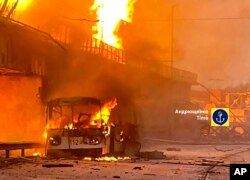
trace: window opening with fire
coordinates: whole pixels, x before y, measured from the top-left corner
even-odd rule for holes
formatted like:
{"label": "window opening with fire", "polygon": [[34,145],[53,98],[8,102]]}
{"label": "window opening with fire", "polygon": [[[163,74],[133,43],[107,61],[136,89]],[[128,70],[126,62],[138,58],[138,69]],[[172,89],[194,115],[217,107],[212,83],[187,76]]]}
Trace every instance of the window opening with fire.
{"label": "window opening with fire", "polygon": [[48,129],[72,129],[81,127],[82,128],[91,128],[91,127],[95,128],[99,128],[102,126],[102,122],[103,120],[102,116],[106,116],[101,114],[98,116],[96,115],[100,112],[101,108],[100,106],[91,104],[89,105],[81,105],[61,106],[54,106],[50,108],[48,123]]}

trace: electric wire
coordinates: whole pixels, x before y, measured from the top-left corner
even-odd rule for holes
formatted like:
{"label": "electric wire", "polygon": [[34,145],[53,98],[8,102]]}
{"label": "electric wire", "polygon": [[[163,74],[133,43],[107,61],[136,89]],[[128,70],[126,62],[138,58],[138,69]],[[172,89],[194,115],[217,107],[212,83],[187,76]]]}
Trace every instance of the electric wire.
{"label": "electric wire", "polygon": [[[215,21],[232,20],[250,20],[250,17],[218,17],[214,18],[174,18],[173,20],[176,21]],[[143,19],[139,20],[134,19],[135,22],[146,23],[158,23],[171,22],[172,20],[173,19],[150,19],[152,20],[148,19],[144,20]]]}
{"label": "electric wire", "polygon": [[[142,20],[144,19],[138,19],[137,21],[135,18],[133,23],[161,23],[174,21],[215,21],[232,20],[250,20],[250,17],[246,16],[244,17],[223,17],[205,18],[179,18],[169,19],[171,18],[163,19],[148,19]],[[49,11],[54,14],[58,14],[56,15],[65,19],[77,21],[98,22],[101,20],[92,20],[85,18],[73,18],[65,16],[48,7],[42,3],[38,0],[34,0],[34,1],[48,11]],[[70,7],[71,9],[76,10],[74,7],[70,6],[67,3],[67,7]]]}
{"label": "electric wire", "polygon": [[56,16],[60,17],[64,19],[76,21],[83,21],[88,22],[92,22],[96,23],[94,22],[99,22],[99,20],[93,20],[85,18],[74,18],[65,16],[58,12],[48,7],[39,1],[38,0],[34,0],[34,2],[35,2],[40,6],[47,10],[49,12]]}

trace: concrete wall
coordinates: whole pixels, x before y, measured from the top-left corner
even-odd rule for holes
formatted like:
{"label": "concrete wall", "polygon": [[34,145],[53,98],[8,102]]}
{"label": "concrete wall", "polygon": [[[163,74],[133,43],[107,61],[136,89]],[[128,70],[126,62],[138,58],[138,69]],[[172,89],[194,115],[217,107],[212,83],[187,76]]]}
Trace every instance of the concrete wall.
{"label": "concrete wall", "polygon": [[0,142],[11,141],[15,142],[18,141],[43,141],[43,134],[45,126],[45,121],[42,116],[43,114],[43,108],[41,105],[39,94],[39,89],[41,86],[41,78],[37,77],[25,76],[0,76],[0,127],[1,131],[0,136]]}

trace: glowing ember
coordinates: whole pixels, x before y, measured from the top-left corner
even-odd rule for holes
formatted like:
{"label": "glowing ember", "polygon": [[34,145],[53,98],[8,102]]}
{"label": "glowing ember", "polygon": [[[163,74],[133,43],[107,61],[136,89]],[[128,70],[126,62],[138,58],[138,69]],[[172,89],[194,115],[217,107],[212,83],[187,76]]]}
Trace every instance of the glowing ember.
{"label": "glowing ember", "polygon": [[46,140],[48,136],[47,129],[49,129],[49,124],[47,124],[44,132],[43,135],[43,136]]}
{"label": "glowing ember", "polygon": [[132,22],[133,6],[136,0],[95,0],[95,3],[92,5],[91,10],[96,12],[98,20],[99,20],[95,26],[93,26],[93,30],[96,34],[93,35],[93,37],[108,44],[117,48],[122,48],[122,41],[120,37],[118,37],[118,33],[122,20],[126,22]]}
{"label": "glowing ember", "polygon": [[44,138],[47,139],[47,132],[45,131],[43,135]]}
{"label": "glowing ember", "polygon": [[90,157],[84,157],[83,161],[84,160],[87,161],[91,161],[93,159]]}
{"label": "glowing ember", "polygon": [[65,126],[64,128],[67,129],[73,129],[74,127],[73,123],[69,123],[71,124]]}
{"label": "glowing ember", "polygon": [[117,101],[115,97],[114,99],[111,99],[113,100],[106,102],[108,103],[105,103],[100,112],[98,112],[92,117],[92,121],[91,124],[95,124],[95,121],[101,119],[103,120],[106,125],[108,122],[111,111],[117,104]]}
{"label": "glowing ember", "polygon": [[33,156],[40,157],[43,155],[39,152],[35,152],[34,154],[33,152]]}
{"label": "glowing ember", "polygon": [[105,157],[92,158],[90,157],[86,157],[82,160],[89,161],[94,161],[109,162],[114,162],[124,160],[129,160],[132,158],[128,157],[119,157],[109,156],[111,157],[107,156],[103,156]]}
{"label": "glowing ember", "polygon": [[97,161],[118,161],[118,159],[114,157],[110,157],[104,156],[106,157],[101,157],[94,159]]}

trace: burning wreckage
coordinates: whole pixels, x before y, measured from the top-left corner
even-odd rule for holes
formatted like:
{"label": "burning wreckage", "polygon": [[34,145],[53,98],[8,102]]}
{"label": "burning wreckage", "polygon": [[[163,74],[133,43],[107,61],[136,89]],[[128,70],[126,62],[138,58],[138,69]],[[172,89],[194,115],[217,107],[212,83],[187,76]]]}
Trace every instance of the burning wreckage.
{"label": "burning wreckage", "polygon": [[116,125],[115,122],[109,122],[110,112],[117,104],[116,98],[104,103],[99,99],[90,97],[72,97],[70,98],[59,98],[51,100],[48,103],[46,111],[46,131],[45,135],[46,139],[46,155],[50,157],[66,157],[74,155],[75,156],[91,156],[95,157],[110,154],[117,154],[121,155],[125,153],[131,156],[136,156],[139,152],[140,148],[140,144],[136,139],[135,126],[128,123],[125,125]]}

